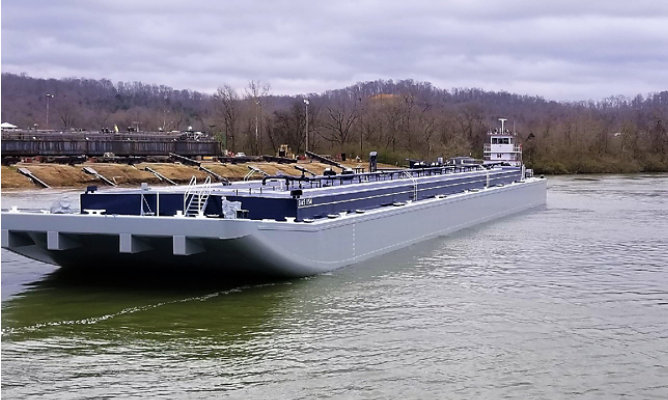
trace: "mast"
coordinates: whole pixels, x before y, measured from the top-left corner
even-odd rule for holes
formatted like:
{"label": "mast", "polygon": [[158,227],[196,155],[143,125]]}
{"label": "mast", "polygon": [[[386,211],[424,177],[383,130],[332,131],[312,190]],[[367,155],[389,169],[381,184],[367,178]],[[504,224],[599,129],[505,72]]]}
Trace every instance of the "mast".
{"label": "mast", "polygon": [[504,133],[504,124],[506,120],[507,122],[507,119],[505,118],[499,118],[499,120],[501,123],[501,133]]}

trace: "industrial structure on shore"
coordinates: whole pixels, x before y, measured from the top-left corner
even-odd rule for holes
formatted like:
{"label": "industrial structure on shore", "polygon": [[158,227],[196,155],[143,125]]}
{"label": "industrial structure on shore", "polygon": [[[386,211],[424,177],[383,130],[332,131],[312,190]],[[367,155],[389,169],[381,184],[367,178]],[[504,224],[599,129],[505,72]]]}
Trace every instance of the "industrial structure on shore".
{"label": "industrial structure on shore", "polygon": [[167,156],[174,154],[193,157],[198,156],[225,156],[218,141],[204,133],[191,131],[181,132],[128,132],[120,133],[106,129],[98,132],[90,131],[43,131],[33,130],[3,129],[1,146],[3,160],[12,158],[37,156],[48,157],[101,157],[105,156],[118,157],[138,157]]}

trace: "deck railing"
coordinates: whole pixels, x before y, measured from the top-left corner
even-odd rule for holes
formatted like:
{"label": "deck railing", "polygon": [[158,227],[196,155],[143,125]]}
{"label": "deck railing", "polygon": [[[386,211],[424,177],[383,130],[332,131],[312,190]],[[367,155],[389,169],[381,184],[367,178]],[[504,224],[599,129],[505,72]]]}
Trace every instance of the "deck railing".
{"label": "deck railing", "polygon": [[262,181],[263,186],[270,181],[285,181],[285,190],[290,190],[296,186],[301,188],[305,185],[312,187],[339,186],[352,184],[378,182],[408,179],[414,182],[416,178],[428,176],[458,173],[486,169],[480,164],[464,164],[460,165],[444,165],[432,167],[405,169],[405,168],[355,174],[340,174],[328,176],[306,177],[305,176],[299,177],[283,175],[269,176],[265,176]]}
{"label": "deck railing", "polygon": [[[521,153],[522,151],[521,145],[514,145],[512,151],[510,152],[515,153]],[[483,151],[486,153],[492,153],[491,146],[491,144],[484,144]],[[507,153],[509,152],[504,150],[502,153]]]}

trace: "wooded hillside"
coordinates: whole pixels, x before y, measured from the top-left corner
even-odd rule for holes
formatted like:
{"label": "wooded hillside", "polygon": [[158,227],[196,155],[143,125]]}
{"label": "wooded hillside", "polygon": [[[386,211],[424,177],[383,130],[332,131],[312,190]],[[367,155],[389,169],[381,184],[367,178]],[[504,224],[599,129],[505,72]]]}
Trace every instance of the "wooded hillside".
{"label": "wooded hillside", "polygon": [[[572,103],[548,101],[538,97],[472,89],[439,89],[426,82],[377,80],[308,96],[309,150],[329,154],[344,152],[353,157],[377,150],[382,162],[403,164],[406,158],[432,160],[439,156],[471,155],[480,158],[487,130],[496,127],[498,117],[508,118],[507,125],[518,131],[524,146],[524,161],[541,173],[559,173],[668,171],[668,91],[632,98],[612,97],[601,100]],[[281,144],[287,144],[298,154],[305,149],[306,104],[303,97],[272,95],[269,85],[253,81],[240,93],[223,83],[214,95],[136,82],[115,84],[107,80],[71,79],[40,79],[5,73],[2,77],[2,120],[26,128],[67,130],[71,129],[136,128],[143,130],[183,130],[190,126],[197,130],[208,132],[219,139],[223,148],[248,154],[275,153]],[[49,105],[49,121],[47,125],[47,101]]]}

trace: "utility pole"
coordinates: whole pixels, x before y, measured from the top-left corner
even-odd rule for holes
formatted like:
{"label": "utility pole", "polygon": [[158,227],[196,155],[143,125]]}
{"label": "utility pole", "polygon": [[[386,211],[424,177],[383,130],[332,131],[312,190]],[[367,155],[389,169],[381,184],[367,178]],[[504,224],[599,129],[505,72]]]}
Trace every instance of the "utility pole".
{"label": "utility pole", "polygon": [[308,151],[308,136],[309,138],[308,131],[308,107],[310,103],[308,99],[304,99],[305,109],[306,122],[305,125],[305,149],[307,153]]}
{"label": "utility pole", "polygon": [[260,152],[259,140],[258,129],[258,114],[259,110],[260,102],[259,100],[255,100],[255,106],[256,104],[255,111],[255,142],[256,152],[259,156]]}
{"label": "utility pole", "polygon": [[[364,129],[363,118],[363,110],[361,110],[359,116],[360,114],[360,151],[359,156],[362,157],[363,151],[363,133]],[[360,103],[360,106],[362,103],[362,98],[358,96],[358,99]],[[359,91],[359,86],[358,89]],[[360,108],[362,107],[361,105]]]}
{"label": "utility pole", "polygon": [[48,129],[49,129],[49,109],[50,99],[53,99],[55,96],[53,94],[47,93],[45,94],[46,100],[46,124],[45,128]]}

